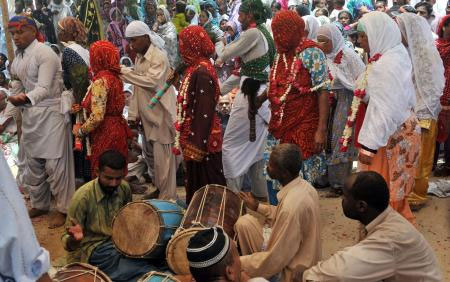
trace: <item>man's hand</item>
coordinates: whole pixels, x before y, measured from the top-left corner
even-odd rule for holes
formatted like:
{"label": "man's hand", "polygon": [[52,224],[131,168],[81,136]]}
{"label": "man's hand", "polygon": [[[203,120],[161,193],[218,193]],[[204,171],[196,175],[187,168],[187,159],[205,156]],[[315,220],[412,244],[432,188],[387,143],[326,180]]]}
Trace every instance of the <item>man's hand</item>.
{"label": "man's hand", "polygon": [[8,97],[8,101],[12,103],[15,106],[20,106],[25,104],[30,103],[30,101],[26,95],[25,93],[21,93],[16,95]]}
{"label": "man's hand", "polygon": [[221,66],[225,63],[219,58],[218,57],[215,61],[215,65],[218,67],[223,67]]}
{"label": "man's hand", "polygon": [[365,165],[371,165],[373,158],[373,156],[369,156],[365,154],[361,153],[359,153],[358,158],[359,162],[360,162]]}
{"label": "man's hand", "polygon": [[246,207],[254,211],[255,211],[258,209],[259,203],[253,196],[250,192],[240,192],[239,195],[242,200],[243,200]]}
{"label": "man's hand", "polygon": [[318,153],[322,151],[324,147],[325,144],[327,131],[325,130],[318,129],[315,133],[314,137],[315,147],[315,151]]}
{"label": "man's hand", "polygon": [[70,220],[73,226],[69,227],[66,228],[66,229],[68,233],[74,240],[78,242],[82,240],[84,236],[83,233],[82,227],[78,224],[72,219]]}

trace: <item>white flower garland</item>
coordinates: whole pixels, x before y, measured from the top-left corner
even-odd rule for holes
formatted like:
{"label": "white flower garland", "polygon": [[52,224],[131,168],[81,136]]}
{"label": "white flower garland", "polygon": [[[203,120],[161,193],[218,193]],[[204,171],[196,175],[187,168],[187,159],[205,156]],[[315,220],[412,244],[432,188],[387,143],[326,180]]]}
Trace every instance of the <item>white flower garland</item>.
{"label": "white flower garland", "polygon": [[187,105],[187,93],[189,88],[191,75],[190,73],[183,81],[181,86],[180,88],[179,97],[177,100],[178,104],[177,105],[177,120],[175,125],[176,133],[174,149],[174,154],[178,155],[179,154],[181,153],[180,140],[181,129],[184,122],[185,121],[186,113],[185,109]]}

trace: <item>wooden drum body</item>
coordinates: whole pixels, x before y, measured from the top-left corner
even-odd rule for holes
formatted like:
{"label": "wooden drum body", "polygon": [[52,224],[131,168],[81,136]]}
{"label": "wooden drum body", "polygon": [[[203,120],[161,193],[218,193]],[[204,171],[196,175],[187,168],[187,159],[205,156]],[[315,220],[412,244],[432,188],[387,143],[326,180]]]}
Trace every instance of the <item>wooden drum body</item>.
{"label": "wooden drum body", "polygon": [[190,274],[189,263],[187,257],[187,248],[190,238],[195,235],[198,231],[206,229],[204,228],[193,227],[185,230],[179,231],[175,234],[169,242],[166,251],[166,259],[169,266],[172,271],[179,275],[186,275]]}
{"label": "wooden drum body", "polygon": [[73,263],[66,266],[62,269],[57,272],[51,281],[59,282],[63,282],[61,281],[68,282],[113,282],[106,274],[101,271],[96,267],[88,264],[80,263]]}
{"label": "wooden drum body", "polygon": [[140,258],[159,258],[164,257],[164,253],[167,243],[180,225],[183,215],[183,209],[174,202],[156,199],[143,201],[133,202],[126,205],[122,208],[116,216],[113,221],[112,239],[116,247],[120,252],[129,257]]}
{"label": "wooden drum body", "polygon": [[189,263],[187,257],[186,251],[190,238],[195,235],[198,231],[211,227],[218,226],[222,227],[231,238],[235,237],[234,226],[239,217],[244,213],[243,203],[238,194],[224,186],[218,185],[207,185],[197,191],[194,195],[184,217],[180,227],[169,242],[166,252],[166,259],[171,270],[180,275],[186,275],[190,274]]}
{"label": "wooden drum body", "polygon": [[218,226],[222,227],[227,234],[233,239],[235,235],[234,226],[239,217],[244,214],[244,204],[237,193],[224,186],[212,184],[214,185],[207,185],[196,191],[191,201],[181,224],[181,228],[185,229],[193,227],[211,227]]}
{"label": "wooden drum body", "polygon": [[146,274],[141,278],[137,281],[140,282],[178,282],[180,281],[173,276],[169,274],[153,271],[151,272]]}

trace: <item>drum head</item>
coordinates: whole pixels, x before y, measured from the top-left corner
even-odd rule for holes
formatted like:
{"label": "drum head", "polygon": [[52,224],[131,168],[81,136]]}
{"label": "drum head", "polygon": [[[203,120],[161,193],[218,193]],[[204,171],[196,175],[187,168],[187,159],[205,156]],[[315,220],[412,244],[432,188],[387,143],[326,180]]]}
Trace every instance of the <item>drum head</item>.
{"label": "drum head", "polygon": [[156,209],[148,203],[141,201],[143,202],[133,202],[128,204],[121,209],[116,216],[113,221],[112,239],[117,249],[128,257],[143,257],[154,249],[160,237],[160,226],[162,225],[160,217]]}
{"label": "drum head", "polygon": [[67,282],[112,282],[112,280],[104,273],[98,269],[98,268],[88,264],[78,263],[74,263],[66,266],[62,269],[58,271],[52,279],[56,282],[64,281]]}
{"label": "drum head", "polygon": [[180,282],[180,281],[170,274],[153,271],[146,274],[137,281],[140,282]]}
{"label": "drum head", "polygon": [[166,259],[169,266],[172,271],[179,275],[186,275],[190,274],[189,264],[186,252],[187,248],[190,238],[196,234],[199,230],[203,230],[206,228],[190,228],[176,233],[169,242],[166,251]]}

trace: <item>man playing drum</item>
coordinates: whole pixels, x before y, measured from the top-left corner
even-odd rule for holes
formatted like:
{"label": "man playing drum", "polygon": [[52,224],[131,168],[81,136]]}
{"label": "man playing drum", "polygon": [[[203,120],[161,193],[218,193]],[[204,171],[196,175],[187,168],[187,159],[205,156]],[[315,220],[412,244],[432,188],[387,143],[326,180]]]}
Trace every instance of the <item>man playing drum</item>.
{"label": "man playing drum", "polygon": [[239,259],[244,271],[252,277],[259,277],[270,278],[281,273],[281,281],[288,282],[301,281],[303,271],[317,263],[321,257],[320,226],[319,197],[315,189],[306,181],[298,176],[302,165],[301,151],[297,145],[288,143],[275,146],[270,156],[267,171],[270,177],[279,181],[283,186],[277,196],[279,202],[278,207],[259,203],[253,196],[241,192],[241,196],[247,207],[265,217],[266,221],[272,229],[270,237],[266,245],[263,234],[263,224],[255,217],[248,214],[240,218],[235,225],[235,228],[243,256]]}
{"label": "man playing drum", "polygon": [[126,159],[117,151],[110,150],[104,152],[99,159],[98,177],[78,189],[73,197],[68,210],[66,222],[66,230],[62,237],[63,246],[68,252],[68,263],[79,261],[83,263],[88,263],[98,267],[114,281],[137,281],[138,278],[146,273],[157,269],[145,260],[131,259],[124,256],[116,250],[111,239],[113,219],[120,209],[133,199],[129,185],[123,180],[126,163]]}
{"label": "man playing drum", "polygon": [[197,232],[190,240],[187,249],[187,255],[189,262],[191,272],[196,282],[228,281],[241,282],[268,282],[263,278],[257,278],[249,279],[248,275],[242,271],[237,247],[227,234],[219,227],[214,227]]}

